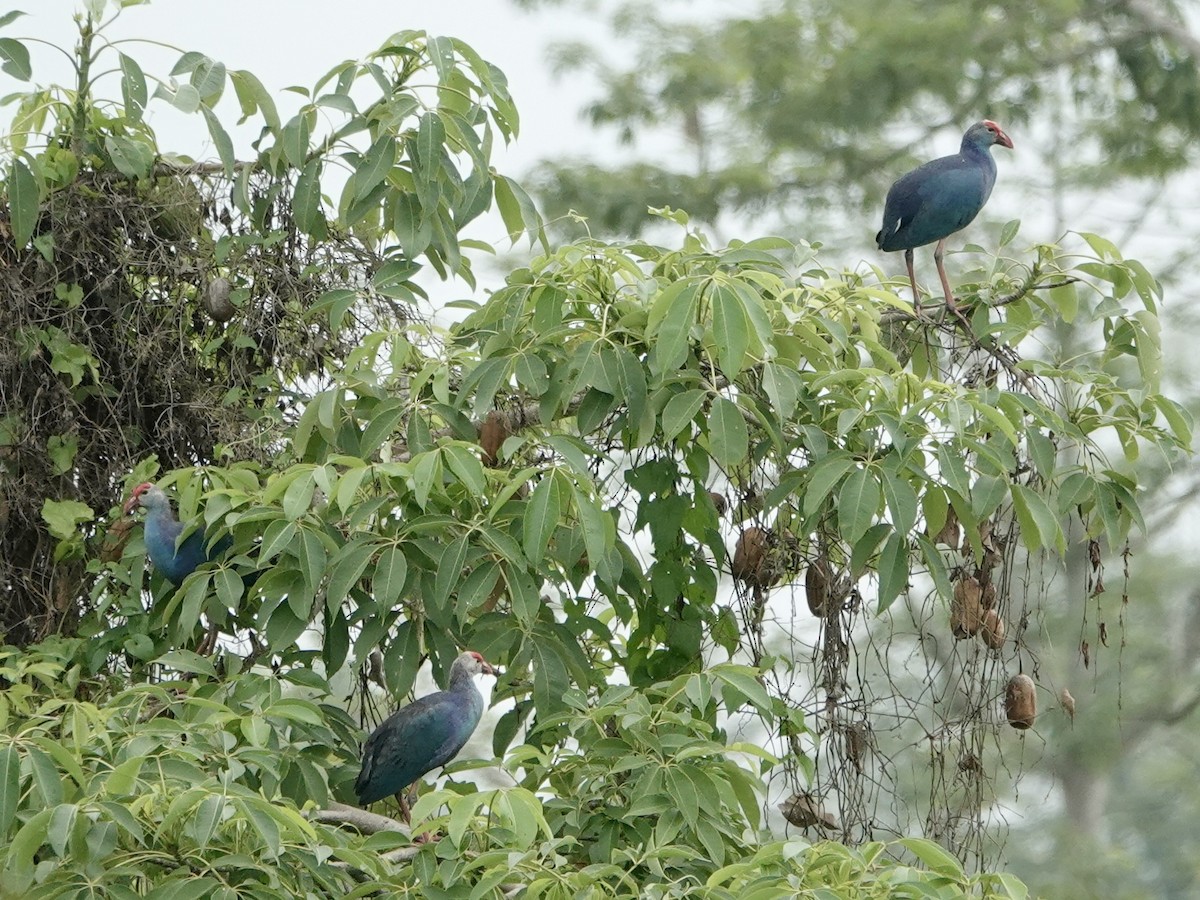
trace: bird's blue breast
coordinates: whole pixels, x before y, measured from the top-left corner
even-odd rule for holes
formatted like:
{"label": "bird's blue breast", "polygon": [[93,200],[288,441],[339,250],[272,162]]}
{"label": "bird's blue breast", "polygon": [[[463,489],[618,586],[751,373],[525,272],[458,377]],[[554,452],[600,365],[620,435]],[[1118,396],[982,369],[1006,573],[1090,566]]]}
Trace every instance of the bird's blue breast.
{"label": "bird's blue breast", "polygon": [[178,585],[202,563],[224,552],[232,544],[228,537],[224,538],[214,546],[212,556],[207,553],[205,547],[206,540],[204,530],[193,531],[176,549],[176,542],[183,529],[182,523],[175,521],[164,521],[164,516],[153,514],[146,519],[145,542],[148,554],[155,568],[174,584]]}

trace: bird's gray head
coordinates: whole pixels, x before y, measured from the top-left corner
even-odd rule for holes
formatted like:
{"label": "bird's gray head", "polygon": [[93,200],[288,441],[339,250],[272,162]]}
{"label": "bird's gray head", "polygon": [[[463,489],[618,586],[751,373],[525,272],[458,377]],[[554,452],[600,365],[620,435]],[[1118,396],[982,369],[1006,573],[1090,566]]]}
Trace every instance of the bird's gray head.
{"label": "bird's gray head", "polygon": [[453,668],[460,670],[471,676],[482,674],[496,674],[495,669],[477,651],[465,651],[456,658]]}
{"label": "bird's gray head", "polygon": [[128,515],[136,508],[140,507],[149,510],[165,507],[169,502],[166,495],[160,488],[149,482],[145,482],[136,486],[123,507],[123,512]]}
{"label": "bird's gray head", "polygon": [[993,120],[983,120],[969,127],[963,138],[964,146],[969,144],[984,150],[995,144],[997,144],[1013,150],[1013,144],[1010,138]]}

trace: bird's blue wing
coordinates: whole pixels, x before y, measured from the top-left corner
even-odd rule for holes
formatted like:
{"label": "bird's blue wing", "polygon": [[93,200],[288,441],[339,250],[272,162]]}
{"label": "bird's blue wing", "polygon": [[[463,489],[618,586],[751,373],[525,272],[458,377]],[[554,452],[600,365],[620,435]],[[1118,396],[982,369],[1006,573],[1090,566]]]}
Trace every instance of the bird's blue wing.
{"label": "bird's blue wing", "polygon": [[356,781],[355,789],[361,803],[367,804],[399,792],[428,772],[448,762],[462,748],[477,723],[468,721],[468,711],[447,692],[439,692],[419,699],[397,711],[376,729],[365,743],[362,769]]}

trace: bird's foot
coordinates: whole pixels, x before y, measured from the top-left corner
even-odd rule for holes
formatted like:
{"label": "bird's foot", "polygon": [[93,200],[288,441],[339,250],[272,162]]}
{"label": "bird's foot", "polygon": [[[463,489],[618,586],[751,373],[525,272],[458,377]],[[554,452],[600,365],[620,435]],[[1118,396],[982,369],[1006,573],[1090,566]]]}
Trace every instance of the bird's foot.
{"label": "bird's foot", "polygon": [[213,653],[216,649],[220,631],[219,626],[214,622],[208,625],[204,637],[198,645],[195,652],[199,656],[204,657]]}
{"label": "bird's foot", "polygon": [[952,296],[947,295],[946,302],[946,311],[957,318],[967,332],[971,332],[971,325],[964,311],[957,304]]}
{"label": "bird's foot", "polygon": [[435,843],[440,840],[440,835],[429,832],[424,832],[413,838],[413,845],[423,845],[427,843]]}

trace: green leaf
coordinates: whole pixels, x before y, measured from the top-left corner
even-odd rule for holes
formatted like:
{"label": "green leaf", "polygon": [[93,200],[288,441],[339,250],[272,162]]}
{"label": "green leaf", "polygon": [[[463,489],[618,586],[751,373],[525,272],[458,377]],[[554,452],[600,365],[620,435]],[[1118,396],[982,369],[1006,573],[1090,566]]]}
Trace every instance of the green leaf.
{"label": "green leaf", "polygon": [[915,491],[907,479],[897,472],[886,469],[883,472],[883,488],[889,512],[896,530],[904,536],[912,531],[916,523],[918,512],[918,499]]}
{"label": "green leaf", "polygon": [[95,514],[91,508],[82,502],[71,500],[58,501],[47,499],[42,504],[41,514],[52,535],[62,541],[75,536],[78,525],[95,520]]}
{"label": "green leaf", "polygon": [[749,342],[749,325],[747,313],[737,292],[726,285],[717,285],[709,294],[713,317],[713,337],[717,346],[719,363],[725,375],[731,380],[735,379],[744,366]]}
{"label": "green leaf", "polygon": [[244,590],[243,581],[236,572],[228,568],[221,568],[214,575],[213,579],[219,600],[227,608],[235,611],[238,607]]}
{"label": "green leaf", "polygon": [[903,838],[899,842],[911,852],[932,871],[958,882],[966,881],[966,877],[960,863],[949,853],[939,845],[930,840],[918,838]]}
{"label": "green leaf", "polygon": [[402,193],[394,196],[391,227],[406,255],[412,259],[426,251],[432,241],[433,233],[432,221],[425,213],[420,201],[414,193]]}
{"label": "green leaf", "polygon": [[236,162],[232,140],[217,116],[208,106],[202,106],[201,111],[206,123],[208,130],[223,166],[226,176],[232,176]]}
{"label": "green leaf", "polygon": [[306,164],[296,183],[293,196],[292,213],[297,226],[306,234],[321,240],[325,236],[327,229],[325,219],[322,213],[321,202],[320,176],[322,168],[321,159],[315,158]]}
{"label": "green leaf", "polygon": [[763,364],[763,387],[772,405],[774,413],[781,419],[786,421],[792,418],[795,412],[799,397],[800,384],[796,373],[787,367],[771,362]]}
{"label": "green leaf", "polygon": [[146,79],[140,66],[136,60],[122,53],[118,53],[119,65],[122,73],[121,86],[122,98],[126,116],[130,121],[135,123],[140,121],[145,107],[148,101],[148,93]]}
{"label": "green leaf", "polygon": [[264,120],[270,129],[277,132],[280,128],[280,120],[272,95],[252,72],[245,70],[235,70],[229,73],[241,108],[242,116],[237,124],[242,124],[257,111],[261,112]]}
{"label": "green leaf", "polygon": [[686,427],[693,422],[709,395],[707,391],[699,389],[690,389],[674,395],[667,402],[661,416],[663,438],[668,441],[672,440]]}
{"label": "green leaf", "polygon": [[10,163],[7,179],[7,194],[14,241],[18,247],[24,247],[32,237],[37,221],[40,205],[39,189],[37,179],[23,160],[15,156]]}
{"label": "green leaf", "polygon": [[404,402],[395,398],[390,398],[373,409],[369,423],[360,440],[359,453],[369,458],[373,456],[394,433],[405,416],[407,408]]}
{"label": "green leaf", "polygon": [[407,559],[401,547],[395,544],[384,549],[376,565],[372,581],[373,594],[377,602],[382,608],[391,609],[396,605],[403,589],[407,573]]}
{"label": "green leaf", "polygon": [[486,477],[483,466],[478,456],[461,445],[451,445],[442,448],[442,453],[448,468],[471,495],[477,498],[483,498],[487,486]]}
{"label": "green leaf", "polygon": [[545,556],[548,542],[563,515],[561,490],[556,470],[551,470],[545,473],[534,490],[527,504],[523,521],[523,547],[527,558],[533,565],[539,565]]}
{"label": "green leaf", "polygon": [[1017,234],[1021,223],[1019,219],[1009,221],[1003,226],[999,242],[999,247],[1003,248],[1010,244]]}
{"label": "green leaf", "polygon": [[385,134],[376,140],[362,157],[356,169],[356,199],[361,199],[367,196],[375,186],[385,179],[395,164],[397,156],[396,140],[389,134]]}
{"label": "green leaf", "polygon": [[867,469],[860,467],[851,472],[844,481],[839,492],[837,506],[839,529],[844,540],[852,544],[858,541],[872,524],[877,513],[880,502],[880,486],[873,473]]}
{"label": "green leaf", "polygon": [[505,176],[496,175],[493,184],[494,195],[505,225],[508,231],[510,240],[515,244],[522,232],[529,235],[531,244],[539,240],[545,243],[542,221],[531,198],[518,183]]}
{"label": "green leaf", "polygon": [[468,537],[464,535],[447,546],[438,563],[432,600],[433,610],[429,610],[432,616],[436,610],[447,610],[450,597],[462,577],[469,544]]}
{"label": "green leaf", "polygon": [[0,69],[20,81],[29,81],[32,76],[32,69],[28,49],[18,40],[10,38],[0,38]]}
{"label": "green leaf", "polygon": [[328,551],[315,530],[307,527],[301,527],[299,531],[300,538],[299,557],[306,584],[313,595],[319,587],[327,567]]}
{"label": "green leaf", "polygon": [[749,459],[749,435],[747,425],[739,406],[726,398],[718,396],[712,403],[708,419],[709,442],[714,459],[723,466],[730,467],[744,463]]}
{"label": "green leaf", "polygon": [[814,515],[831,492],[834,486],[856,464],[849,454],[840,451],[824,457],[811,468],[807,487],[804,491],[803,514],[807,517]]}
{"label": "green leaf", "polygon": [[225,86],[226,70],[224,64],[218,61],[207,58],[192,71],[189,82],[196,90],[205,106],[211,106],[219,100]]}
{"label": "green leaf", "polygon": [[[661,307],[661,324],[657,331],[656,340],[651,351],[651,364],[654,371],[660,374],[670,373],[682,367],[687,358],[691,337],[691,329],[696,322],[700,294],[698,284],[693,281],[680,281],[665,290],[656,301],[650,313],[650,321],[653,322]],[[650,332],[652,325],[647,325],[648,336],[655,337]]]}
{"label": "green leaf", "polygon": [[1020,527],[1023,541],[1032,554],[1045,547],[1054,549],[1060,554],[1065,553],[1065,537],[1060,520],[1042,496],[1026,486],[1018,483],[1011,483],[1011,489],[1015,510]]}
{"label": "green leaf", "polygon": [[259,564],[266,563],[278,555],[291,544],[299,528],[295,522],[284,519],[272,521],[265,529],[259,553]]}
{"label": "green leaf", "polygon": [[6,837],[15,818],[21,796],[20,753],[15,745],[9,744],[0,748],[0,837]]}
{"label": "green leaf", "polygon": [[734,690],[736,703],[732,703],[723,693],[727,711],[733,713],[746,699],[769,719],[772,714],[772,703],[765,689],[757,679],[755,670],[748,667],[723,664],[712,669],[711,674],[726,685]]}
{"label": "green leaf", "polygon": [[285,158],[295,169],[307,169],[308,156],[310,144],[310,126],[308,116],[302,113],[296,115],[283,127],[280,137],[280,142]]}
{"label": "green leaf", "polygon": [[375,551],[375,544],[367,536],[357,536],[337,550],[330,562],[330,578],[326,589],[329,604],[339,604],[347,598],[352,587],[357,584]]}
{"label": "green leaf", "polygon": [[879,584],[878,613],[885,611],[907,586],[909,573],[907,548],[904,536],[894,530],[889,537],[880,555],[878,566]]}
{"label": "green leaf", "polygon": [[571,482],[575,506],[583,533],[584,544],[592,570],[604,575],[605,563],[616,532],[610,517],[606,515],[596,500],[586,495],[575,482]]}
{"label": "green leaf", "polygon": [[104,140],[104,146],[117,170],[128,178],[136,180],[144,178],[149,175],[154,159],[154,149],[142,142],[119,135],[107,135]]}

